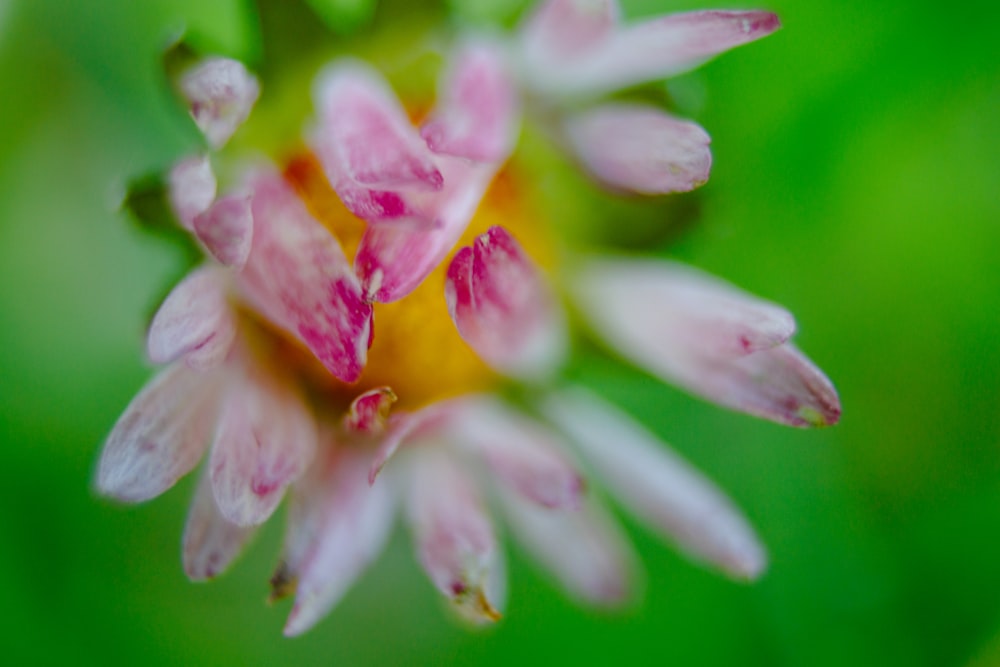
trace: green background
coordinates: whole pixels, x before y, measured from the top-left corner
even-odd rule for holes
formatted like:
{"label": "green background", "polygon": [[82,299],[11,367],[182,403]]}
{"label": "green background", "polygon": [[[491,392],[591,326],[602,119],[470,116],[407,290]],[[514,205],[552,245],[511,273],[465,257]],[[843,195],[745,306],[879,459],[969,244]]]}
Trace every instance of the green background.
{"label": "green background", "polygon": [[[636,231],[614,241],[680,257],[788,307],[800,322],[799,343],[834,379],[843,400],[844,420],[832,430],[795,431],[719,410],[585,350],[573,364],[573,374],[637,416],[728,490],[750,516],[771,551],[771,569],[756,585],[735,584],[684,560],[625,518],[647,568],[644,601],[619,613],[598,613],[574,606],[513,548],[508,548],[511,587],[506,619],[494,629],[470,633],[454,623],[417,567],[402,534],[332,614],[307,636],[289,641],[280,635],[288,605],[265,606],[266,584],[280,547],[280,521],[271,523],[229,575],[210,585],[189,585],[179,566],[179,539],[192,479],[147,505],[125,509],[95,497],[90,484],[101,441],[149,372],[140,347],[146,319],[183,267],[184,254],[113,210],[128,179],[163,167],[198,144],[197,133],[164,86],[160,51],[185,28],[191,45],[248,58],[273,83],[304,43],[337,39],[295,3],[189,0],[0,1],[0,573],[0,644],[5,664],[283,665],[460,664],[879,665],[1000,665],[1000,159],[1000,10],[992,3],[903,0],[769,0],[785,29],[668,84],[671,98],[712,133],[715,162],[711,182],[698,192],[648,206],[595,196],[606,219],[635,215]],[[451,2],[466,22],[511,22],[522,2]],[[341,34],[367,21],[368,3],[313,1]],[[699,1],[635,0],[624,4],[630,17],[705,6]],[[669,214],[697,224],[667,235],[649,223]],[[383,4],[374,20],[389,24],[404,2]]]}

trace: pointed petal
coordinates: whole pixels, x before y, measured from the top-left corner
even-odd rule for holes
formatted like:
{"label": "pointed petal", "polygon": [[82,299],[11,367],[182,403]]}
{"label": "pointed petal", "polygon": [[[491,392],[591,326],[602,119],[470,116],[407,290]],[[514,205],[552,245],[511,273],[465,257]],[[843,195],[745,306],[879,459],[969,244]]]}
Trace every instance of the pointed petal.
{"label": "pointed petal", "polygon": [[209,442],[217,408],[215,397],[218,380],[216,374],[196,373],[176,363],[155,376],[132,401],[107,438],[98,468],[97,487],[102,494],[127,502],[140,502],[156,497],[171,487],[197,464]]}
{"label": "pointed petal", "polygon": [[476,239],[472,248],[463,248],[455,257],[448,271],[445,293],[450,314],[461,336],[485,361],[498,370],[512,376],[525,377],[544,377],[564,360],[567,344],[565,325],[552,293],[542,274],[505,229],[496,225]]}
{"label": "pointed petal", "polygon": [[[622,330],[622,339],[628,330],[638,348],[652,347],[657,340],[664,353],[679,356],[737,356],[771,348],[787,341],[795,333],[795,320],[783,308],[753,296],[715,277],[688,266],[663,260],[617,259],[600,259],[586,262],[574,277],[574,292],[588,319],[599,332]],[[689,346],[696,349],[680,351],[680,346]],[[618,333],[609,340],[616,343]]]}
{"label": "pointed petal", "polygon": [[231,195],[221,198],[194,219],[194,228],[198,237],[216,260],[225,265],[241,269],[245,265],[252,246],[253,220],[250,197],[243,195]]}
{"label": "pointed petal", "polygon": [[185,572],[192,581],[209,580],[223,573],[240,553],[255,532],[254,528],[241,527],[227,521],[220,514],[215,502],[209,475],[205,473],[199,483],[188,517],[184,532],[182,544],[182,558]]}
{"label": "pointed petal", "polygon": [[586,168],[597,178],[612,187],[649,195],[693,190],[707,181],[711,164],[710,139],[706,132],[696,124],[677,119],[653,107],[631,104],[609,104],[586,111],[571,117],[566,127],[571,146]]}
{"label": "pointed petal", "polygon": [[254,232],[251,253],[238,281],[251,302],[276,324],[297,335],[333,375],[346,382],[354,382],[359,378],[366,359],[371,330],[372,309],[362,298],[360,286],[337,240],[310,215],[296,196],[277,174],[262,172],[252,179]]}
{"label": "pointed petal", "polygon": [[490,164],[471,164],[465,159],[442,157],[438,159],[445,178],[445,187],[441,192],[429,194],[420,199],[410,198],[417,216],[409,220],[411,224],[371,225],[365,233],[355,258],[355,267],[364,287],[366,297],[370,300],[386,303],[403,298],[415,289],[445,258],[467,227],[494,175],[496,167]]}
{"label": "pointed petal", "polygon": [[734,577],[752,579],[760,575],[766,567],[766,555],[757,537],[745,517],[716,486],[627,416],[581,389],[550,396],[545,403],[544,412],[576,442],[596,473],[621,503],[647,522],[660,530],[693,557],[716,565]]}
{"label": "pointed petal", "polygon": [[297,596],[284,630],[285,636],[296,636],[309,629],[336,604],[353,582],[383,549],[392,525],[393,499],[389,484],[371,488],[365,483],[364,474],[367,463],[361,453],[324,446],[324,452],[293,495],[289,513],[289,525],[283,562],[271,583],[278,598],[294,589]]}
{"label": "pointed petal", "polygon": [[547,508],[575,509],[580,506],[584,489],[584,481],[558,438],[539,425],[513,411],[496,400],[483,398],[463,400],[460,408],[454,409],[443,430],[448,439],[482,457],[497,479],[530,501]]}
{"label": "pointed petal", "polygon": [[381,387],[363,393],[353,400],[348,413],[344,419],[344,427],[346,431],[364,434],[377,434],[384,431],[388,423],[391,406],[398,399],[389,387]]}
{"label": "pointed petal", "polygon": [[147,340],[147,350],[151,361],[158,364],[169,363],[184,356],[186,365],[196,370],[206,370],[220,364],[228,355],[236,335],[235,314],[227,299],[228,284],[224,270],[214,267],[204,267],[191,273],[173,289],[157,312],[151,324]]}
{"label": "pointed petal", "polygon": [[233,383],[223,407],[210,461],[213,490],[218,508],[225,519],[240,526],[250,526],[262,523],[271,515],[283,497],[286,487],[302,475],[315,453],[316,445],[316,427],[303,399],[285,379],[270,375],[268,369],[247,367],[244,376]]}
{"label": "pointed petal", "polygon": [[197,155],[181,160],[172,167],[168,175],[168,197],[173,211],[181,225],[189,231],[193,231],[195,217],[208,209],[215,198],[218,184],[207,155]]}
{"label": "pointed petal", "polygon": [[658,376],[721,405],[786,424],[803,427],[834,424],[840,417],[840,403],[828,378],[786,341],[794,331],[794,320],[785,310],[746,294],[728,284],[690,268],[666,262],[609,260],[587,263],[574,281],[573,291],[582,312],[594,330],[619,353]]}
{"label": "pointed petal", "polygon": [[225,145],[238,128],[248,117],[259,95],[260,90],[257,80],[241,62],[225,58],[208,58],[184,74],[180,82],[181,90],[190,105],[192,116],[212,148],[218,149]]}
{"label": "pointed petal", "polygon": [[386,190],[401,188],[440,190],[443,184],[442,175],[435,166],[430,152],[421,140],[395,96],[378,72],[362,62],[343,59],[320,74],[316,88],[316,104],[321,116],[321,133],[327,137],[329,150],[320,154],[321,161],[331,160],[353,181],[368,188]]}
{"label": "pointed petal", "polygon": [[486,43],[469,43],[457,51],[451,70],[439,98],[440,102],[428,122],[422,126],[420,134],[433,152],[482,162],[502,162],[509,156],[515,140],[519,113],[516,87],[507,70],[504,55],[497,46]]}
{"label": "pointed petal", "polygon": [[501,493],[501,497],[511,529],[520,544],[559,581],[568,593],[584,602],[601,606],[613,606],[622,604],[629,598],[631,573],[636,559],[626,538],[607,511],[592,501],[577,511],[557,512],[538,507],[511,493]]}
{"label": "pointed petal", "polygon": [[495,558],[496,544],[491,521],[475,489],[455,463],[442,452],[427,449],[412,460],[412,480],[407,508],[420,563],[436,587],[468,616],[482,622],[497,621],[500,615],[486,595],[489,568]]}
{"label": "pointed petal", "polygon": [[732,364],[709,366],[702,369],[706,376],[701,380],[704,393],[719,404],[776,422],[802,428],[830,426],[838,422],[841,415],[841,405],[836,390],[825,374],[790,342],[778,347],[737,358]]}
{"label": "pointed petal", "polygon": [[583,95],[594,96],[648,81],[670,77],[695,68],[709,58],[735,47],[769,35],[781,26],[777,16],[769,12],[755,11],[698,11],[664,16],[620,29],[576,59],[563,61],[556,64],[543,62],[529,75],[531,85],[550,94],[573,96]]}
{"label": "pointed petal", "polygon": [[540,3],[538,9],[528,18],[521,31],[521,48],[529,65],[545,65],[550,67],[577,57],[594,48],[613,33],[619,20],[620,9],[616,0],[550,0]]}

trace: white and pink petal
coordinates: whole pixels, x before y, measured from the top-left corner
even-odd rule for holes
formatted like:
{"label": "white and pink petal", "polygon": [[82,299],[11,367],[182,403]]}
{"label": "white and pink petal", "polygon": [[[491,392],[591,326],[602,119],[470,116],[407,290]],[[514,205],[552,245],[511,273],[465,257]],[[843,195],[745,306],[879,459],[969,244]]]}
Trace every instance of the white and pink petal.
{"label": "white and pink petal", "polygon": [[428,121],[421,128],[419,133],[433,152],[480,162],[501,163],[509,156],[516,138],[520,113],[517,92],[514,81],[507,70],[506,59],[499,46],[486,42],[469,42],[457,50],[449,73],[439,95],[439,102]]}
{"label": "white and pink petal", "polygon": [[593,49],[606,39],[616,30],[620,16],[620,9],[616,0],[544,0],[525,22],[520,31],[520,49],[527,64],[534,67],[554,67],[578,57]]}
{"label": "white and pink petal", "polygon": [[282,564],[272,580],[273,598],[295,592],[295,601],[284,630],[285,636],[297,636],[308,630],[336,604],[355,580],[381,552],[388,538],[393,521],[394,503],[391,485],[381,485],[371,488],[364,482],[368,459],[360,453],[326,442],[322,453],[302,483],[295,488],[290,505],[288,530]]}
{"label": "white and pink petal", "polygon": [[690,268],[663,261],[643,260],[601,260],[584,262],[572,281],[573,295],[588,325],[621,355],[662,378],[721,405],[794,426],[833,425],[840,417],[840,406],[835,389],[823,373],[786,341],[795,331],[794,319],[783,309],[745,293],[724,282]]}
{"label": "white and pink petal", "polygon": [[160,365],[182,358],[189,367],[196,370],[208,370],[223,362],[231,349],[237,332],[236,315],[228,300],[229,280],[223,268],[203,267],[192,272],[173,289],[154,316],[147,337],[147,350],[151,361]]}
{"label": "white and pink petal", "polygon": [[456,404],[440,433],[461,448],[481,457],[497,480],[525,499],[545,508],[571,510],[579,508],[583,500],[584,486],[583,478],[557,435],[505,405],[500,400],[483,397],[462,400]]}
{"label": "white and pink petal", "polygon": [[316,450],[316,426],[303,398],[289,380],[264,367],[262,361],[247,361],[243,373],[233,378],[223,404],[210,459],[211,477],[215,500],[224,519],[240,526],[250,526],[262,523],[272,514],[281,500],[287,487],[304,473]]}
{"label": "white and pink petal", "polygon": [[597,476],[621,503],[677,544],[690,555],[719,567],[734,577],[752,579],[760,575],[766,567],[766,553],[746,518],[717,487],[680,457],[626,415],[581,389],[550,395],[544,405],[545,414],[574,440]]}
{"label": "white and pink petal", "polygon": [[164,369],[147,384],[128,406],[106,440],[97,471],[97,488],[100,493],[125,502],[141,502],[156,497],[170,488],[197,464],[210,442],[217,413],[216,396],[220,381],[218,374],[194,372],[180,363]]}
{"label": "white and pink petal", "polygon": [[570,147],[587,170],[596,178],[612,188],[649,195],[689,191],[708,181],[712,161],[708,134],[697,124],[675,118],[652,106],[619,103],[600,106],[573,115],[565,122],[565,131]]}
{"label": "white and pink petal", "polygon": [[488,363],[500,372],[522,378],[543,377],[551,373],[564,359],[567,346],[567,337],[563,315],[545,278],[516,241],[503,227],[495,226],[476,239],[473,246],[459,249],[448,268],[445,294],[450,314],[462,338]]}
{"label": "white and pink petal", "polygon": [[377,190],[413,189],[422,190],[441,190],[444,178],[435,165],[430,151],[421,139],[395,96],[379,73],[363,62],[343,59],[322,72],[317,80],[315,98],[320,114],[320,133],[328,150],[322,152],[320,156],[325,166],[328,161],[352,181],[366,188]]}
{"label": "white and pink petal", "polygon": [[191,156],[176,163],[169,172],[167,182],[167,195],[173,212],[183,227],[189,231],[194,231],[194,219],[209,208],[215,198],[217,190],[217,183],[208,154]]}
{"label": "white and pink petal", "polygon": [[182,560],[185,573],[193,581],[202,581],[212,579],[224,572],[241,552],[256,530],[252,527],[239,526],[228,521],[221,515],[216,504],[209,474],[204,474],[200,481],[185,526],[182,542]]}
{"label": "white and pink petal", "polygon": [[540,507],[515,494],[507,492],[500,495],[511,530],[517,540],[537,562],[551,573],[571,596],[584,602],[600,606],[617,606],[627,601],[631,592],[633,574],[637,560],[627,539],[610,514],[593,499],[576,511],[555,511]]}
{"label": "white and pink petal", "polygon": [[370,225],[363,237],[354,262],[355,269],[362,282],[367,300],[386,303],[408,296],[443,261],[462,235],[472,218],[496,171],[495,164],[471,163],[465,159],[442,156],[438,158],[446,184],[441,192],[408,195],[409,212],[403,223]]}
{"label": "white and pink petal", "polygon": [[204,60],[186,72],[180,80],[181,91],[189,103],[192,116],[212,148],[218,149],[225,145],[238,128],[248,117],[260,93],[259,83],[242,63],[228,58],[214,57]]}
{"label": "white and pink petal", "polygon": [[426,450],[411,459],[410,489],[407,505],[408,514],[420,563],[437,589],[455,604],[465,616],[480,622],[497,621],[500,616],[493,601],[487,597],[490,569],[495,564],[497,546],[491,520],[473,483],[446,453],[438,450]]}
{"label": "white and pink petal", "polygon": [[558,60],[529,59],[523,68],[529,84],[544,94],[566,97],[593,97],[641,83],[674,76],[694,68],[712,57],[730,49],[769,35],[781,26],[777,16],[769,12],[756,10],[738,11],[698,11],[669,15],[622,27],[596,42],[575,58]]}
{"label": "white and pink petal", "polygon": [[346,382],[354,382],[359,378],[365,363],[371,334],[372,309],[361,294],[361,287],[337,240],[311,216],[297,196],[278,174],[264,170],[250,180],[254,223],[252,248],[246,264],[239,276],[239,285],[252,304],[264,315],[299,338],[334,376]]}
{"label": "white and pink petal", "polygon": [[194,229],[198,238],[213,257],[223,265],[242,269],[246,262],[252,246],[253,220],[250,196],[237,194],[221,197],[194,219]]}

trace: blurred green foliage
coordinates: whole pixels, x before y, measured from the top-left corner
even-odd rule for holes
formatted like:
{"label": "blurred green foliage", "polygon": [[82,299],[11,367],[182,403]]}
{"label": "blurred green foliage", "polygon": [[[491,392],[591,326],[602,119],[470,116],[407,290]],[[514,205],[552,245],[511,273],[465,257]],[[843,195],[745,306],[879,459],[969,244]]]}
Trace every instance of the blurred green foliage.
{"label": "blurred green foliage", "polygon": [[[95,498],[89,484],[103,436],[149,373],[141,354],[145,319],[185,264],[184,251],[143,232],[115,208],[131,178],[157,171],[200,144],[196,129],[173,99],[162,69],[161,52],[182,35],[192,47],[248,59],[277,97],[301,91],[298,111],[277,104],[253,123],[272,123],[293,140],[307,108],[309,72],[284,75],[291,63],[307,61],[316,40],[328,40],[331,52],[356,44],[372,55],[407,46],[399,31],[379,42],[336,37],[366,23],[368,2],[313,1],[316,23],[304,26],[305,4],[247,0],[15,1],[0,5],[0,428],[5,459],[0,469],[0,570],[7,573],[0,623],[5,665],[426,664],[927,665],[1000,664],[1000,301],[1000,66],[995,47],[1000,10],[993,3],[886,0],[771,0],[786,28],[672,82],[662,92],[713,134],[715,163],[711,182],[697,193],[650,204],[594,195],[566,205],[562,226],[599,216],[638,230],[620,242],[683,258],[789,307],[799,317],[800,342],[840,388],[846,416],[836,429],[797,432],[717,410],[587,350],[574,360],[573,374],[636,415],[730,491],[754,521],[772,553],[771,571],[759,584],[739,586],[689,563],[630,523],[648,571],[644,602],[619,614],[598,614],[573,606],[511,547],[510,605],[499,627],[469,634],[450,621],[401,537],[331,615],[306,637],[292,641],[280,637],[287,606],[265,607],[266,583],[279,549],[280,526],[271,524],[232,573],[208,587],[187,584],[179,565],[179,537],[192,480],[152,503],[128,510]],[[463,22],[512,24],[524,2],[448,2]],[[411,33],[422,16],[441,16],[443,4],[383,2],[370,20],[381,27],[405,12]],[[635,0],[623,3],[630,18],[706,5],[692,0]]]}

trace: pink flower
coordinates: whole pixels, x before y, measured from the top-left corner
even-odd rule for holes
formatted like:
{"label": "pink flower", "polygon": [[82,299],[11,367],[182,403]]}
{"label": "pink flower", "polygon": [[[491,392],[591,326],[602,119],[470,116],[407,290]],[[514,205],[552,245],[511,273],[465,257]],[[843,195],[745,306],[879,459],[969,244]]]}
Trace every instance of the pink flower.
{"label": "pink flower", "polygon": [[[840,416],[839,402],[830,381],[789,342],[796,326],[788,312],[697,271],[660,261],[545,253],[547,244],[506,160],[516,148],[522,110],[541,99],[552,108],[569,146],[592,173],[612,187],[650,194],[689,189],[708,176],[707,134],[651,107],[604,105],[570,113],[568,102],[681,71],[722,50],[762,36],[778,26],[773,15],[760,12],[698,12],[618,28],[616,5],[553,0],[543,4],[522,28],[512,51],[492,42],[467,40],[454,50],[434,107],[417,127],[380,73],[360,61],[339,59],[321,72],[313,89],[317,122],[308,139],[310,148],[281,171],[263,161],[252,164],[219,196],[210,154],[181,160],[170,172],[171,201],[179,221],[204,248],[207,262],[175,287],[152,320],[147,345],[151,361],[168,365],[134,399],[108,437],[98,470],[98,490],[125,502],[141,502],[164,492],[209,454],[184,532],[184,569],[193,580],[214,577],[226,568],[288,493],[289,522],[282,561],[272,581],[273,597],[295,595],[285,634],[300,635],[326,614],[384,547],[397,515],[409,524],[418,560],[435,587],[476,623],[499,619],[505,596],[503,554],[495,526],[500,512],[523,547],[576,599],[601,606],[627,599],[635,558],[622,530],[588,484],[597,482],[648,526],[691,556],[740,579],[753,579],[767,567],[764,550],[745,517],[718,488],[621,411],[559,378],[570,345],[563,299],[569,299],[591,331],[617,354],[656,375],[726,407],[796,426],[832,425]],[[211,147],[219,149],[249,113],[258,93],[257,82],[240,65],[214,58],[184,77],[183,89]],[[565,294],[533,257],[535,253],[564,257]],[[524,404],[516,408],[494,391],[506,382],[520,382]]]}

